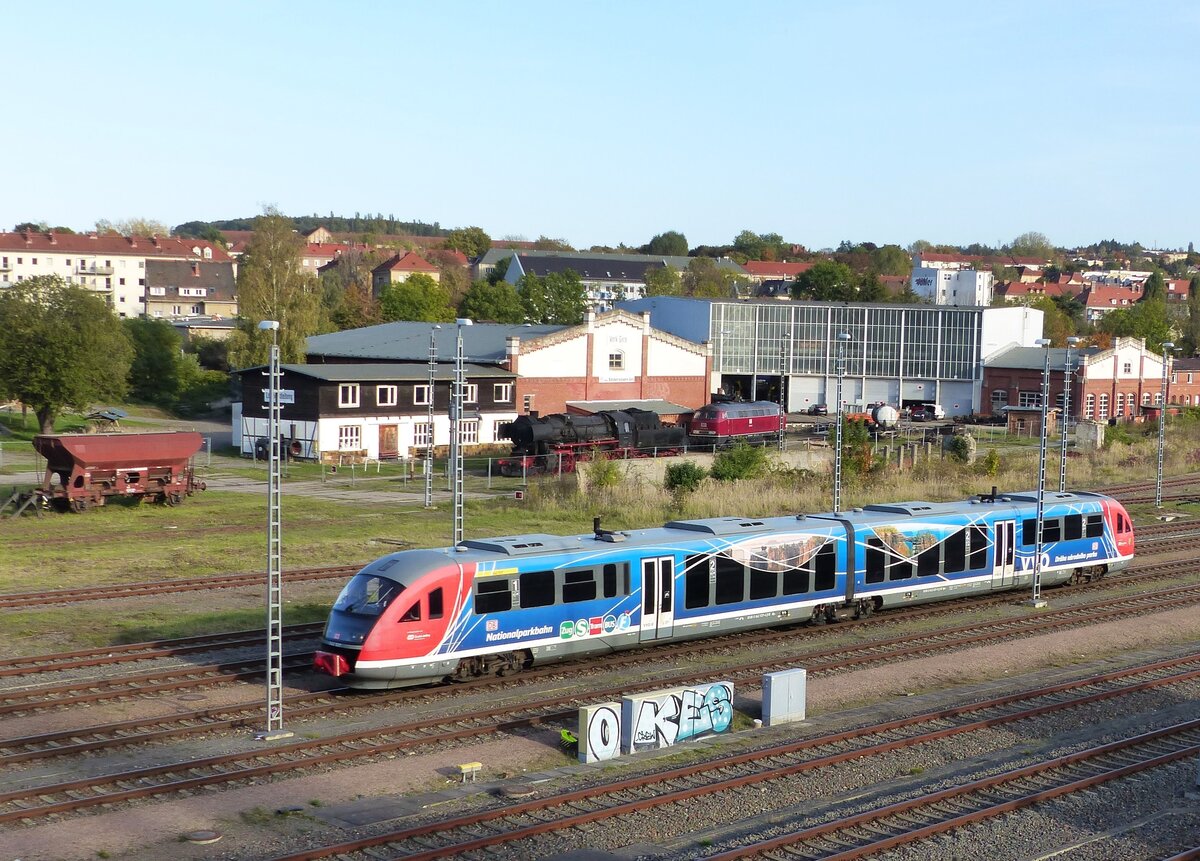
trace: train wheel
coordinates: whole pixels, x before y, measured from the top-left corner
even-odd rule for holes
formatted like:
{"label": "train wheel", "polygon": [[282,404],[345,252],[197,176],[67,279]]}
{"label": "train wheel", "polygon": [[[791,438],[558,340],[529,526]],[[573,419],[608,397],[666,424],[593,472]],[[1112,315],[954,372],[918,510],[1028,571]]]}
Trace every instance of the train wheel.
{"label": "train wheel", "polygon": [[183,495],[179,492],[172,492],[166,495],[167,505],[172,506],[181,504],[183,500]]}
{"label": "train wheel", "polygon": [[862,619],[870,617],[874,611],[874,603],[869,600],[861,600],[857,602],[855,614],[855,619]]}
{"label": "train wheel", "polygon": [[76,513],[81,513],[85,511],[89,508],[89,500],[85,498],[76,498],[71,500],[70,501],[70,509]]}

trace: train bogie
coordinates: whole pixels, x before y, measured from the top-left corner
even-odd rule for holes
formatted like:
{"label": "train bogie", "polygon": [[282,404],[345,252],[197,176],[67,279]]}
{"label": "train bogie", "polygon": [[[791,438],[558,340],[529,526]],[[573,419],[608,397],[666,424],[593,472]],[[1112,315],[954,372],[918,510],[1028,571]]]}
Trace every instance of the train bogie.
{"label": "train bogie", "polygon": [[[452,549],[401,552],[375,561],[350,581],[331,612],[317,666],[356,687],[386,687],[513,673],[540,663],[785,624],[861,619],[883,609],[1029,587],[1036,553],[1036,497],[1030,494],[991,495],[956,503],[908,503],[873,505],[852,511],[769,518],[721,518],[671,522],[659,528],[616,533],[598,528],[584,536],[529,535],[466,541]],[[1132,523],[1119,503],[1097,494],[1053,494],[1045,503],[1040,577],[1046,587],[1128,566],[1134,554]]]}

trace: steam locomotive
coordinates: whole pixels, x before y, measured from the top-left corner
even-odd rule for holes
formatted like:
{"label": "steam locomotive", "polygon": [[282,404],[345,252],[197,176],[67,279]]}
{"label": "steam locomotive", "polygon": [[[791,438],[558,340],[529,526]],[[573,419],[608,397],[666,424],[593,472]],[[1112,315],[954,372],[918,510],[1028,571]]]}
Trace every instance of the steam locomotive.
{"label": "steam locomotive", "polygon": [[514,442],[511,456],[498,461],[501,474],[513,476],[550,470],[573,471],[577,461],[587,459],[593,452],[614,453],[622,452],[640,456],[674,453],[687,443],[687,434],[685,428],[664,424],[657,413],[636,408],[617,411],[601,411],[593,415],[554,414],[539,418],[536,414],[524,415],[499,427],[499,436]]}

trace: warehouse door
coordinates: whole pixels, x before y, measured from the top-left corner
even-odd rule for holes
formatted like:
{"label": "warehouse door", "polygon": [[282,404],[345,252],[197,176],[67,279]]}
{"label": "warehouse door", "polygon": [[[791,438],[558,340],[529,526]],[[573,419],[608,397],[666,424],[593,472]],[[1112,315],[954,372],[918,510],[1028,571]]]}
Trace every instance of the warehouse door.
{"label": "warehouse door", "polygon": [[642,560],[642,590],[643,604],[640,641],[646,642],[671,636],[673,625],[673,583],[674,557],[647,558]]}

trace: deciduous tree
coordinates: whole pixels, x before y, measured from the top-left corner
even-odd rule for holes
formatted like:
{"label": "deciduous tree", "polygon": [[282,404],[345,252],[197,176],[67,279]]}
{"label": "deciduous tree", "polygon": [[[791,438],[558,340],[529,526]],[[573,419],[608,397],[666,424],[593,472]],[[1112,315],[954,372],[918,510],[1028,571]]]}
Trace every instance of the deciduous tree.
{"label": "deciduous tree", "polygon": [[138,318],[124,320],[123,324],[133,346],[134,354],[128,376],[130,394],[138,400],[166,407],[172,406],[176,401],[180,388],[181,337],[169,322],[159,319]]}
{"label": "deciduous tree", "polygon": [[379,301],[383,320],[390,321],[449,322],[455,320],[455,313],[446,291],[429,275],[416,272],[403,281],[393,282],[383,286]]}
{"label": "deciduous tree", "polygon": [[799,275],[792,289],[793,298],[819,301],[856,301],[858,292],[858,279],[848,266],[832,261],[824,260],[816,263],[809,269]]}
{"label": "deciduous tree", "polygon": [[99,399],[122,399],[127,389],[127,377],[134,351],[127,334],[103,298],[79,286],[66,284],[59,276],[37,276],[17,283],[0,293],[0,391],[33,408],[43,433],[53,432],[55,419],[64,408],[82,410]]}
{"label": "deciduous tree", "polygon": [[491,248],[491,237],[479,227],[472,226],[451,231],[445,241],[445,248],[459,251],[469,258],[473,259],[481,256]]}
{"label": "deciduous tree", "polygon": [[491,282],[482,280],[474,282],[468,290],[459,308],[459,315],[476,321],[512,324],[525,323],[525,311],[519,294],[515,286],[505,281]]}
{"label": "deciduous tree", "polygon": [[679,270],[671,265],[650,267],[646,270],[644,278],[646,286],[645,295],[650,296],[677,296],[683,293],[683,285]]}
{"label": "deciduous tree", "polygon": [[1192,276],[1189,285],[1187,307],[1188,315],[1181,341],[1184,356],[1189,357],[1194,356],[1200,348],[1200,274]]}
{"label": "deciduous tree", "polygon": [[739,290],[747,286],[748,282],[730,270],[719,267],[716,261],[708,257],[695,257],[690,262],[686,272],[681,275],[684,295],[706,298],[735,298]]}
{"label": "deciduous tree", "polygon": [[158,236],[167,237],[171,235],[171,229],[163,223],[153,219],[135,217],[113,221],[105,219],[98,220],[95,225],[96,232],[101,234],[108,233],[116,233],[123,236]]}
{"label": "deciduous tree", "polygon": [[255,232],[239,263],[238,276],[239,319],[237,329],[230,335],[230,362],[238,368],[267,363],[273,333],[257,329],[259,321],[274,320],[280,324],[277,336],[283,362],[302,362],[305,357],[305,339],[321,329],[321,310],[319,290],[315,277],[303,271],[300,261],[303,239],[292,230],[290,220],[271,207],[255,221]]}
{"label": "deciduous tree", "polygon": [[642,253],[655,255],[672,256],[687,256],[688,250],[687,240],[684,234],[671,230],[654,236],[647,244],[639,249]]}

